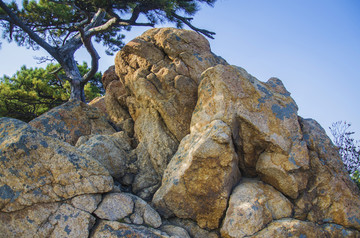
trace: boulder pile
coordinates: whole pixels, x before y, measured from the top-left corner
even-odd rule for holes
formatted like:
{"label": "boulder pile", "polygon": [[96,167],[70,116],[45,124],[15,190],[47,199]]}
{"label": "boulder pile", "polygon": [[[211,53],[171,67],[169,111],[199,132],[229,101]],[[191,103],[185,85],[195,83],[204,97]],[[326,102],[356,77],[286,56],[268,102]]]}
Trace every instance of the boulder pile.
{"label": "boulder pile", "polygon": [[106,90],[105,96],[89,104],[71,101],[40,116],[28,124],[14,119],[0,117],[0,234],[4,237],[192,237],[208,237],[360,237],[360,192],[346,171],[337,150],[320,125],[314,120],[301,118],[297,113],[298,107],[281,81],[274,77],[263,83],[241,68],[230,65],[222,58],[212,53],[208,41],[197,32],[168,28],[150,30],[131,41],[116,55],[115,62],[103,76],[103,84]]}

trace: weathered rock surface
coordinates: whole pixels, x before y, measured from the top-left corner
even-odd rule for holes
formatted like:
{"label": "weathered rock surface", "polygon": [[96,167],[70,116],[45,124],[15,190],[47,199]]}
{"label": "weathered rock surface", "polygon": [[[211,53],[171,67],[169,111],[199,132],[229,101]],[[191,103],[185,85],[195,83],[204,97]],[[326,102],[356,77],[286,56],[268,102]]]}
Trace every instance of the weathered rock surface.
{"label": "weathered rock surface", "polygon": [[0,213],[0,231],[1,237],[69,237],[88,237],[90,230],[95,223],[95,218],[89,213],[78,209],[68,204],[54,203],[48,203],[44,204],[38,204],[22,210],[9,213]]}
{"label": "weathered rock surface", "polygon": [[156,210],[151,207],[150,205],[140,198],[134,195],[130,194],[127,194],[133,199],[134,203],[134,212],[130,217],[131,220],[133,224],[137,224],[140,225],[144,224],[151,227],[155,228],[159,228],[160,227],[162,223],[160,215],[158,214]]}
{"label": "weathered rock surface", "polygon": [[292,204],[285,196],[271,186],[257,180],[251,179],[243,179],[240,184],[236,186],[230,198],[228,208],[221,229],[221,233],[222,237],[234,237],[238,238],[252,235],[262,229],[273,220],[289,217],[292,215]]}
{"label": "weathered rock surface", "polygon": [[113,180],[106,169],[98,162],[92,158],[87,156],[68,144],[47,136],[23,122],[14,119],[4,118],[0,118],[0,211],[5,212],[9,212],[19,210],[38,203],[48,203],[62,200],[83,194],[94,193],[101,193],[111,191],[113,184]]}
{"label": "weathered rock surface", "polygon": [[300,237],[319,238],[323,238],[327,237],[326,234],[322,228],[311,222],[302,221],[294,219],[281,219],[283,220],[274,221],[267,227],[253,236],[250,237],[258,238],[279,237],[279,238],[294,237]]}
{"label": "weathered rock surface", "polygon": [[[175,152],[181,139],[188,134],[191,116],[197,100],[197,88],[200,81],[200,74],[209,67],[225,61],[213,54],[210,50],[209,44],[205,38],[195,32],[170,28],[150,30],[128,43],[117,55],[115,61],[115,70],[120,79],[111,81],[106,88],[107,92],[106,101],[107,108],[112,120],[119,123],[128,118],[128,112],[135,122],[135,135],[140,143],[137,150],[140,169],[134,183],[134,192],[143,198],[150,199],[160,184],[161,177],[171,157]],[[155,173],[150,171],[155,169]]]}
{"label": "weathered rock surface", "polygon": [[48,220],[49,224],[53,227],[52,231],[49,237],[81,237],[85,238],[89,237],[90,230],[95,223],[95,217],[88,213],[73,207],[67,204],[62,204],[59,208],[55,213],[50,216]]}
{"label": "weathered rock surface", "polygon": [[[104,74],[103,81],[107,95],[92,107],[80,102],[69,102],[30,122],[32,126],[14,119],[0,118],[0,237],[193,237],[197,238],[238,237],[360,237],[360,191],[347,174],[337,150],[318,123],[313,120],[298,117],[296,104],[280,80],[274,77],[262,83],[241,68],[227,65],[225,61],[213,54],[206,39],[194,32],[169,28],[150,30],[129,43],[117,55],[115,65]],[[108,116],[101,114],[105,104]]]}
{"label": "weathered rock surface", "polygon": [[59,203],[47,203],[43,204],[37,204],[19,211],[8,213],[0,212],[0,233],[2,237],[49,237],[54,227],[50,224],[48,220],[50,216],[56,212],[59,208],[61,204]]}
{"label": "weathered rock surface", "polygon": [[172,237],[177,238],[190,238],[190,237],[187,231],[184,229],[180,227],[172,225],[163,225],[165,226],[161,226],[160,230],[166,233]]}
{"label": "weathered rock surface", "polygon": [[128,119],[131,118],[131,117],[128,111],[126,103],[127,92],[124,85],[121,81],[117,80],[115,80],[110,82],[106,89],[105,100],[106,109],[111,121],[117,125],[120,125],[123,121]]}
{"label": "weathered rock surface", "polygon": [[118,76],[116,74],[115,69],[115,65],[113,65],[109,67],[104,73],[101,80],[104,88],[106,90],[108,86],[112,81],[116,81],[119,80]]}
{"label": "weathered rock surface", "polygon": [[100,96],[102,97],[97,97],[93,99],[93,100],[88,103],[88,105],[89,105],[96,108],[102,113],[105,115],[107,115],[107,113],[105,101],[105,96]]}
{"label": "weathered rock surface", "polygon": [[351,229],[347,229],[339,225],[330,223],[322,226],[322,227],[327,235],[328,233],[327,237],[341,237],[356,238],[360,237],[360,232],[356,230]]}
{"label": "weathered rock surface", "polygon": [[140,198],[132,194],[126,193],[111,193],[106,195],[101,203],[95,212],[94,212],[99,218],[114,221],[128,221],[131,223],[138,225],[146,225],[151,227],[156,228],[160,227],[162,223],[160,215],[153,209],[150,205]]}
{"label": "weathered rock surface", "polygon": [[174,156],[165,171],[160,189],[155,193],[153,201],[154,205],[161,213],[167,217],[174,215],[181,218],[188,218],[196,220],[200,227],[214,229],[219,227],[220,220],[224,214],[227,204],[227,200],[233,187],[239,179],[240,175],[237,165],[238,159],[233,146],[231,138],[231,132],[228,126],[222,121],[216,120],[207,125],[201,133],[193,133],[183,139],[176,154]]}
{"label": "weathered rock surface", "polygon": [[79,101],[70,101],[45,113],[29,122],[30,125],[42,131],[45,135],[53,137],[69,143],[74,146],[80,136],[94,134],[111,134],[117,131],[109,124],[105,116],[97,109]]}
{"label": "weathered rock surface", "polygon": [[326,134],[323,128],[315,121],[311,119],[304,119],[300,118],[300,121],[305,139],[310,153],[311,179],[307,188],[295,203],[295,217],[321,223],[335,223],[347,227],[355,228],[360,231],[360,207],[359,190],[350,178],[343,164],[336,148]]}
{"label": "weathered rock surface", "polygon": [[99,218],[108,220],[113,221],[121,220],[132,213],[134,208],[134,203],[130,196],[127,195],[122,193],[109,193],[111,194],[106,195],[101,203],[94,213],[99,217]]}
{"label": "weathered rock surface", "polygon": [[189,237],[198,238],[217,238],[219,237],[217,233],[208,231],[199,227],[194,221],[188,219],[172,218],[173,219],[169,219],[170,224],[184,228],[188,233],[191,236]]}
{"label": "weathered rock surface", "polygon": [[110,175],[116,179],[120,179],[128,172],[130,172],[130,169],[128,169],[133,161],[137,159],[132,154],[131,139],[122,131],[109,135],[95,135],[91,137],[85,142],[81,144],[77,142],[78,149],[84,153],[90,155],[98,161],[109,171]]}
{"label": "weathered rock surface", "polygon": [[130,91],[127,99],[127,105],[132,116],[135,121],[139,115],[145,113],[141,110],[151,107],[156,110],[164,121],[166,127],[176,138],[179,141],[189,133],[189,126],[192,112],[197,100],[197,87],[200,82],[200,75],[206,69],[219,63],[226,63],[222,59],[216,56],[210,51],[210,47],[208,41],[202,36],[192,31],[180,30],[171,28],[151,29],[130,42],[117,54],[115,62],[115,70],[121,81]]}
{"label": "weathered rock surface", "polygon": [[76,208],[87,212],[90,213],[94,212],[100,202],[101,202],[102,198],[101,194],[83,194],[85,195],[80,195],[75,197],[71,199],[71,205]]}
{"label": "weathered rock surface", "polygon": [[111,237],[138,238],[164,238],[169,237],[167,234],[157,230],[151,228],[147,228],[142,226],[138,226],[121,223],[114,221],[101,221],[94,230],[91,237],[96,238]]}
{"label": "weathered rock surface", "polygon": [[360,232],[355,230],[345,228],[339,225],[333,224],[319,225],[316,223],[287,218],[275,221],[271,223],[264,229],[250,237],[258,238],[279,237],[279,238],[294,237],[324,238],[331,237],[349,237],[353,238],[360,237]]}
{"label": "weathered rock surface", "polygon": [[272,185],[284,194],[293,198],[297,198],[299,191],[303,190],[307,184],[306,171],[309,167],[309,159],[305,142],[303,141],[297,115],[297,106],[284,87],[280,80],[273,78],[266,83],[262,83],[241,68],[232,66],[217,65],[205,71],[202,76],[202,80],[199,89],[199,98],[191,122],[191,131],[199,131],[214,120],[223,120],[231,129],[239,159],[239,167],[245,176],[252,176],[259,175],[263,181]]}

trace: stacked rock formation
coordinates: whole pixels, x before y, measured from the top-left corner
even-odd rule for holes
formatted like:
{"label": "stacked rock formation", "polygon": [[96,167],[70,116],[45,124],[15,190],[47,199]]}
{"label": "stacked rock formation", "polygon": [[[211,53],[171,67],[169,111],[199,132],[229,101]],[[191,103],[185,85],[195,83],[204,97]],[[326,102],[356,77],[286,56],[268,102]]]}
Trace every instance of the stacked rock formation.
{"label": "stacked rock formation", "polygon": [[261,82],[239,67],[232,66],[211,52],[209,44],[205,38],[195,32],[170,28],[151,29],[129,43],[116,55],[115,64],[102,76],[106,92],[105,97],[87,105],[80,102],[69,102],[35,119],[28,124],[9,118],[0,118],[0,234],[9,237],[224,237],[360,237],[360,192],[345,170],[336,148],[316,120],[299,118],[296,104],[280,80],[276,78]]}

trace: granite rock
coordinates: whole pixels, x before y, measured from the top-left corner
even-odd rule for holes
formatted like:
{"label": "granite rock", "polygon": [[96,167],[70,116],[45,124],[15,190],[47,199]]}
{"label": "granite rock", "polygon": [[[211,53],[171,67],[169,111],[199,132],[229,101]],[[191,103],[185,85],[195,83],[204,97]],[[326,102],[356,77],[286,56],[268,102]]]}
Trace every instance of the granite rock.
{"label": "granite rock", "polygon": [[19,210],[38,203],[47,203],[64,200],[79,195],[93,193],[104,193],[112,190],[113,184],[113,180],[106,169],[97,161],[64,142],[44,135],[41,131],[37,130],[25,123],[14,119],[4,118],[0,118],[0,194],[0,212],[9,212]]}
{"label": "granite rock", "polygon": [[108,123],[105,115],[101,113],[98,109],[80,101],[70,101],[60,106],[56,107],[29,122],[31,126],[38,129],[44,133],[44,134],[66,142],[72,145],[75,145],[79,137],[84,135],[99,134],[111,134],[117,131]]}

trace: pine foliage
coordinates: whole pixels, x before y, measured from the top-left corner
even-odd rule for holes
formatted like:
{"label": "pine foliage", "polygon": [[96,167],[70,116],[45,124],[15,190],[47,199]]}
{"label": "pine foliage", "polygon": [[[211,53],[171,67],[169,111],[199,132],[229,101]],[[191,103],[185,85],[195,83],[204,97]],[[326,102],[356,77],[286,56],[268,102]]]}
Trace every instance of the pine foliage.
{"label": "pine foliage", "polygon": [[[27,122],[55,107],[69,100],[70,96],[70,82],[60,80],[60,77],[65,73],[61,72],[56,75],[51,73],[59,67],[60,65],[50,64],[43,68],[28,68],[24,66],[11,77],[5,76],[0,79],[0,116],[16,118]],[[101,81],[101,73],[97,73],[94,78],[85,85],[85,92],[86,100],[89,101],[96,97],[104,94]],[[85,73],[88,69],[87,63],[83,63],[82,65],[79,65],[79,70]]]}

